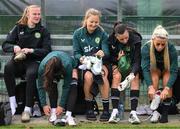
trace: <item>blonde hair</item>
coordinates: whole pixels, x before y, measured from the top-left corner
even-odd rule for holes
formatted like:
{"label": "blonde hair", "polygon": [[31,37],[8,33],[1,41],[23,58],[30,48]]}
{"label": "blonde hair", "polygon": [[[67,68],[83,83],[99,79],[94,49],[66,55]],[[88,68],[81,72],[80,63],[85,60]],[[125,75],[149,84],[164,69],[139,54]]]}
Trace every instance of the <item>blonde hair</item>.
{"label": "blonde hair", "polygon": [[[154,30],[153,34],[152,35],[152,39],[150,41],[150,64],[152,69],[156,69],[157,68],[156,64],[155,49],[153,39],[157,37],[157,38],[168,39],[168,32],[160,25],[158,25]],[[165,70],[170,70],[170,63],[169,56],[168,45],[168,41],[166,41],[164,50],[163,54],[164,60],[164,66]]]}
{"label": "blonde hair", "polygon": [[32,8],[42,8],[38,5],[30,5],[25,8],[21,18],[19,18],[21,19],[17,21],[17,23],[25,25],[27,25],[28,19],[27,15],[31,7]]}
{"label": "blonde hair", "polygon": [[87,10],[85,14],[84,20],[82,22],[82,27],[86,27],[87,23],[87,19],[92,15],[99,16],[99,18],[102,16],[100,11],[93,8],[91,8]]}
{"label": "blonde hair", "polygon": [[155,39],[153,38],[158,37],[168,39],[168,32],[160,25],[158,25],[154,30],[152,35],[152,39]]}

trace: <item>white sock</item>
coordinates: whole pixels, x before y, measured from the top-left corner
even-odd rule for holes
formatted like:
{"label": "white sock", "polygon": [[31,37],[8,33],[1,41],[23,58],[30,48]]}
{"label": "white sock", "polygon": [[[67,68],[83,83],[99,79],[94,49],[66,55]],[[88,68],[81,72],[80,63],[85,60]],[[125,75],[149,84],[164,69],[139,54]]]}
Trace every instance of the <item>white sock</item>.
{"label": "white sock", "polygon": [[66,115],[67,117],[71,117],[72,116],[72,112],[70,111],[66,111]]}
{"label": "white sock", "polygon": [[56,108],[51,108],[51,111],[49,120],[50,122],[54,122],[57,118],[56,112]]}
{"label": "white sock", "polygon": [[31,107],[29,107],[25,106],[24,111],[24,112],[28,112],[31,113]]}
{"label": "white sock", "polygon": [[11,96],[13,97],[9,97],[9,100],[11,109],[12,115],[14,115],[16,111],[17,105],[15,96]]}
{"label": "white sock", "polygon": [[51,108],[51,113],[56,113],[56,108]]}
{"label": "white sock", "polygon": [[116,108],[114,108],[112,112],[113,116],[114,115],[118,113],[118,109]]}

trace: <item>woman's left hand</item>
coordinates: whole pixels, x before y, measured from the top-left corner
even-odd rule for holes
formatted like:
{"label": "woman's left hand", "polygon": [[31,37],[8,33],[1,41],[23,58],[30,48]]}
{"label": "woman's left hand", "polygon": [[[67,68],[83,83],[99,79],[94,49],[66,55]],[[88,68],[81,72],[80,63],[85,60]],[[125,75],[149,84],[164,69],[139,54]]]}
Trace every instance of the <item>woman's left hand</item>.
{"label": "woman's left hand", "polygon": [[102,57],[100,58],[104,57],[104,52],[101,50],[100,50],[94,55],[98,56]]}
{"label": "woman's left hand", "polygon": [[117,60],[118,60],[123,56],[125,55],[124,51],[122,50],[120,51],[119,51]]}
{"label": "woman's left hand", "polygon": [[49,105],[45,105],[43,108],[43,110],[45,114],[45,115],[49,116],[50,114],[51,109]]}
{"label": "woman's left hand", "polygon": [[34,50],[31,48],[25,48],[21,49],[22,52],[26,54],[31,53],[33,53]]}
{"label": "woman's left hand", "polygon": [[62,114],[64,109],[60,106],[57,106],[56,111],[56,115],[58,115]]}
{"label": "woman's left hand", "polygon": [[161,100],[165,100],[168,96],[169,92],[169,88],[165,87],[161,93],[160,96]]}

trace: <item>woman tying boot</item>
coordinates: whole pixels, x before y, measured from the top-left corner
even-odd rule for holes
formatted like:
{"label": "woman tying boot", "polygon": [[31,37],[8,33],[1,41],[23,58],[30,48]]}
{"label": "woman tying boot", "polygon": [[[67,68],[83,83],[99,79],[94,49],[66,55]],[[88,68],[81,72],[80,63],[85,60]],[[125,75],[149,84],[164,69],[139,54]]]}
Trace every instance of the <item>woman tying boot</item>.
{"label": "woman tying boot", "polygon": [[[151,107],[154,111],[152,116],[150,120],[153,124],[159,121],[161,123],[167,123],[168,121],[168,109],[171,103],[172,91],[172,86],[176,80],[177,74],[178,69],[177,54],[176,50],[173,44],[169,43],[168,38],[168,32],[160,25],[155,28],[155,29],[152,35],[152,39],[143,46],[141,53],[142,57],[141,64],[144,78],[148,87],[148,94],[151,101],[152,99]],[[158,91],[159,87],[158,88],[160,79],[162,79],[162,86],[163,90],[162,91]]]}

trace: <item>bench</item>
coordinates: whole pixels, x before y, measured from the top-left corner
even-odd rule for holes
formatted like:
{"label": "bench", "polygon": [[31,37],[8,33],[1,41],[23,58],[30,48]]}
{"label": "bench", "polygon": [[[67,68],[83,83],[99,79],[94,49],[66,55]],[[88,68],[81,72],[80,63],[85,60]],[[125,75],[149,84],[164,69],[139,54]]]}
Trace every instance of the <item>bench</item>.
{"label": "bench", "polygon": [[[52,50],[62,50],[67,52],[71,55],[73,54],[72,52],[73,48],[72,46],[72,35],[51,35],[51,38],[54,40],[59,40],[64,39],[69,41],[67,42],[71,41],[68,45],[61,43],[60,45],[56,43],[52,45]],[[0,78],[4,77],[3,76],[3,72],[4,68],[3,70],[5,64],[8,58],[9,60],[10,56],[11,55],[2,55],[1,53],[0,58],[1,62],[2,61],[1,63]],[[142,96],[146,96],[147,94],[147,89],[145,84],[144,83],[140,85],[144,85],[141,87],[140,94]],[[178,66],[180,66],[180,46],[176,46],[176,50],[178,51]],[[1,92],[1,88],[5,87],[5,85],[3,79],[0,79],[0,90]],[[130,99],[129,94],[129,90],[127,90],[125,91],[126,97],[126,101],[129,101]],[[143,40],[147,40],[150,39],[151,35],[143,35]],[[170,39],[179,39],[179,34],[178,36],[176,35],[170,35]],[[144,97],[141,101],[140,99],[140,103],[147,103],[147,100],[149,99],[144,99]],[[6,35],[0,35],[0,39],[5,39]],[[126,110],[129,106],[130,108],[130,105],[126,105]],[[2,48],[0,48],[0,53],[2,50]],[[122,99],[125,100],[125,98]],[[100,101],[100,100],[101,99],[97,100]]]}

